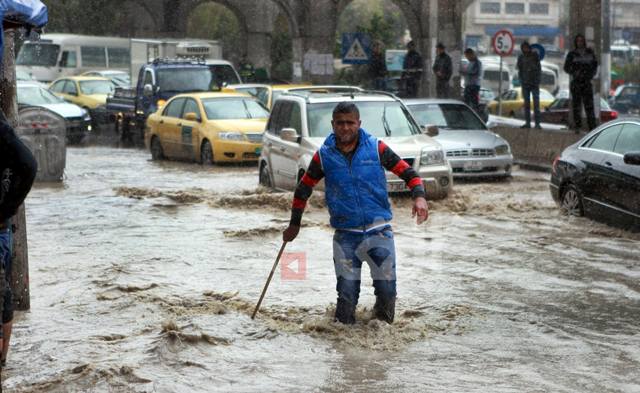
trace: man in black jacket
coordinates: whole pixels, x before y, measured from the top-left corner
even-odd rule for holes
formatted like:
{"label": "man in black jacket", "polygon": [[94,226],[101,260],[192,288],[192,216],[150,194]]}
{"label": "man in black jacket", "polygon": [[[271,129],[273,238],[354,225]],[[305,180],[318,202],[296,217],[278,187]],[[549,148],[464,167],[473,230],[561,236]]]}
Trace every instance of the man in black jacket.
{"label": "man in black jacket", "polygon": [[445,51],[445,47],[442,43],[438,43],[436,47],[437,55],[432,68],[436,78],[436,94],[438,98],[449,98],[449,81],[452,75],[452,61],[450,57]]}
{"label": "man in black jacket", "polygon": [[582,126],[581,106],[583,102],[590,131],[596,127],[596,122],[594,108],[593,90],[591,81],[597,73],[598,63],[596,56],[593,50],[587,47],[585,37],[580,34],[575,37],[575,49],[569,52],[565,60],[564,69],[571,76],[570,88],[574,121],[577,132]]}
{"label": "man in black jacket", "polygon": [[11,273],[12,229],[11,220],[26,197],[31,188],[37,172],[37,164],[31,152],[19,139],[0,110],[0,295],[2,299],[0,303],[1,324],[0,335],[0,347],[2,353],[0,358],[3,364],[6,360],[11,332],[13,315],[12,296],[9,280]]}
{"label": "man in black jacket", "polygon": [[416,44],[411,40],[407,45],[408,52],[407,53],[403,63],[403,71],[402,78],[405,82],[406,90],[406,96],[409,98],[415,98],[417,95],[422,74],[423,60],[421,55],[416,50]]}
{"label": "man in black jacket", "polygon": [[381,42],[376,42],[373,46],[373,50],[371,58],[369,65],[369,74],[373,82],[373,86],[375,90],[386,91],[386,81],[387,71],[385,55],[383,50],[383,46]]}
{"label": "man in black jacket", "polygon": [[522,93],[524,100],[524,109],[525,123],[521,128],[531,128],[531,117],[530,96],[533,96],[534,112],[535,128],[541,128],[540,123],[540,99],[541,65],[539,57],[537,53],[533,51],[529,43],[526,41],[521,44],[521,53],[518,57],[517,62],[517,68],[521,85]]}

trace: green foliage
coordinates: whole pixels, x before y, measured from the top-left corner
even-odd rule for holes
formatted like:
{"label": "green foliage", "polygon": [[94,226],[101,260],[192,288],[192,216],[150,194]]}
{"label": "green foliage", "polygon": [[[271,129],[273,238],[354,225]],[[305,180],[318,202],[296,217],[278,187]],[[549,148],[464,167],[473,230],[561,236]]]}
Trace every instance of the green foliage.
{"label": "green foliage", "polygon": [[118,31],[114,29],[124,17],[119,11],[122,6],[125,2],[124,0],[47,0],[46,4],[48,8],[49,16],[49,21],[45,29],[48,32],[96,35],[117,35]]}
{"label": "green foliage", "polygon": [[244,48],[243,41],[243,32],[239,22],[235,14],[228,8],[222,5],[212,2],[208,2],[196,7],[191,14],[187,24],[187,36],[191,38],[198,38],[216,40],[221,41],[223,48],[223,56],[227,59],[232,59],[237,61],[242,58]]}
{"label": "green foliage", "polygon": [[271,64],[272,62],[271,77],[275,80],[290,81],[293,71],[293,67],[292,63],[293,59],[293,53],[292,38],[288,26],[288,22],[284,14],[280,14],[276,20],[275,25],[275,29],[272,36],[271,49]]}

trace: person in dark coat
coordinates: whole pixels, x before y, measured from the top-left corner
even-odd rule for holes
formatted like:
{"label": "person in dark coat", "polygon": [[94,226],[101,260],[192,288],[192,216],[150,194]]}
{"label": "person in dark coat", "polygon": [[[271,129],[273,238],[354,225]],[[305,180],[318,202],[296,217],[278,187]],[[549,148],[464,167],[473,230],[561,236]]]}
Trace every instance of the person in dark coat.
{"label": "person in dark coat", "polygon": [[2,298],[0,302],[1,319],[0,330],[0,360],[3,365],[6,360],[11,332],[13,315],[12,294],[9,279],[11,275],[12,231],[11,219],[15,214],[30,190],[36,176],[37,164],[31,152],[19,139],[0,109],[0,294]]}
{"label": "person in dark coat", "polygon": [[383,49],[382,43],[376,42],[373,46],[372,54],[371,59],[369,65],[369,73],[370,77],[373,82],[374,89],[384,91],[386,90],[386,82],[387,72],[386,61]]}
{"label": "person in dark coat", "polygon": [[468,62],[461,70],[461,74],[464,78],[464,89],[463,96],[464,102],[472,108],[476,113],[480,114],[479,101],[479,96],[482,79],[482,63],[478,58],[474,50],[468,47],[464,52],[465,57]]}
{"label": "person in dark coat", "polygon": [[518,57],[517,62],[517,68],[519,75],[524,103],[523,107],[525,119],[525,124],[520,128],[531,128],[531,107],[530,103],[531,95],[533,99],[535,128],[541,128],[540,123],[540,96],[541,66],[540,59],[537,53],[533,51],[529,43],[526,41],[521,44],[521,53]]}
{"label": "person in dark coat", "polygon": [[586,46],[586,40],[583,35],[579,34],[574,39],[575,48],[567,54],[564,66],[564,70],[571,76],[570,87],[573,115],[576,130],[580,129],[582,125],[581,109],[583,104],[586,113],[589,129],[592,130],[597,126],[594,109],[594,104],[593,89],[591,81],[596,75],[598,67],[598,62],[594,51]]}
{"label": "person in dark coat", "polygon": [[406,90],[406,97],[413,98],[417,97],[420,82],[423,70],[423,60],[421,55],[417,52],[415,43],[411,40],[407,45],[408,50],[403,63],[403,70],[402,78],[405,82]]}
{"label": "person in dark coat", "polygon": [[436,50],[437,55],[433,65],[432,69],[436,77],[436,94],[438,98],[449,98],[449,90],[450,88],[449,81],[452,75],[453,66],[452,65],[452,61],[449,55],[445,51],[445,46],[441,43],[437,43]]}

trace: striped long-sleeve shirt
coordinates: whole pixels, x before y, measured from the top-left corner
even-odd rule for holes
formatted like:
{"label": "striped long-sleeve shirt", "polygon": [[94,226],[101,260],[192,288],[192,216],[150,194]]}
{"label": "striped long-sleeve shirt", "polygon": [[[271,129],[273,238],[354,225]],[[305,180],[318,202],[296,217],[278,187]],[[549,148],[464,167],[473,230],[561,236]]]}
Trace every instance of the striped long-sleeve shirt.
{"label": "striped long-sleeve shirt", "polygon": [[[390,148],[382,141],[378,140],[378,152],[382,166],[399,177],[405,182],[412,193],[412,198],[425,197],[425,191],[421,179],[418,174],[407,162],[403,160]],[[290,225],[300,226],[303,212],[315,186],[318,182],[324,178],[324,174],[321,163],[319,154],[317,151],[313,157],[308,169],[297,186],[294,195]]]}

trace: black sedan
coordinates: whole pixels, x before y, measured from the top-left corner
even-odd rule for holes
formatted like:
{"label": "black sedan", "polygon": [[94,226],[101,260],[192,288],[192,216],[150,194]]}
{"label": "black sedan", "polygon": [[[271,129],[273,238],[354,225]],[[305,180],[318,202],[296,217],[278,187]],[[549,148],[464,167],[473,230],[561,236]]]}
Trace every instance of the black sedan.
{"label": "black sedan", "polygon": [[569,147],[554,161],[550,187],[552,196],[562,209],[572,215],[580,216],[584,215],[612,225],[640,232],[640,119],[628,119],[605,124],[590,133],[577,143]]}

